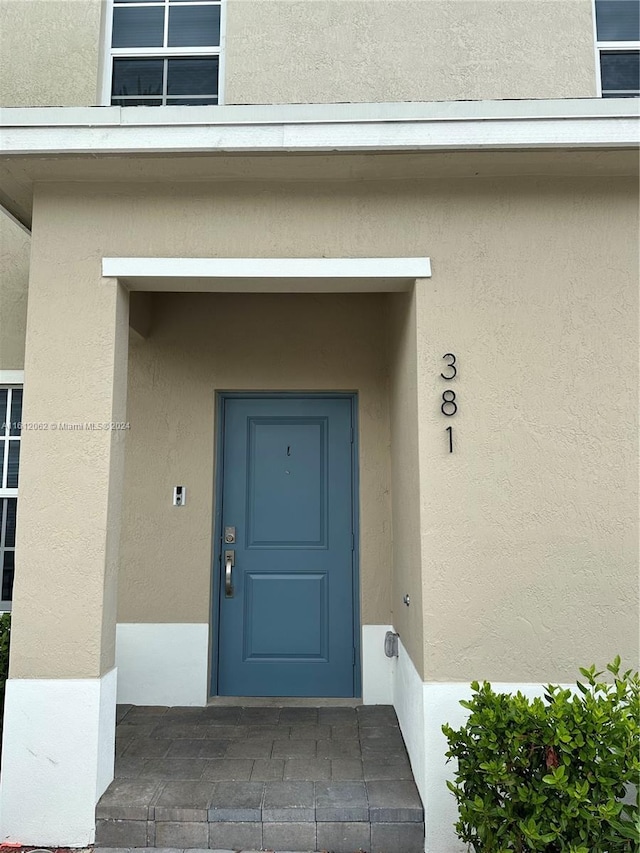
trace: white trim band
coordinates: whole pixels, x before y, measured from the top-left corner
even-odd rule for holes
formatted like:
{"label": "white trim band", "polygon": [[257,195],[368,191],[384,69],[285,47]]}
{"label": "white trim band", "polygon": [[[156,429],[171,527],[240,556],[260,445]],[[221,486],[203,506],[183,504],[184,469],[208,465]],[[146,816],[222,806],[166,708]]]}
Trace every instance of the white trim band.
{"label": "white trim band", "polygon": [[102,258],[102,275],[106,277],[137,280],[147,278],[218,278],[222,279],[281,278],[319,278],[408,279],[427,278],[431,276],[430,258],[144,258],[134,257],[130,258]]}
{"label": "white trim band", "polygon": [[581,147],[586,148],[635,147],[640,140],[637,107],[626,99],[593,99],[558,101],[521,101],[315,105],[196,107],[159,107],[152,110],[143,107],[61,108],[7,108],[0,110],[0,151],[6,155],[169,153],[273,152],[278,153],[315,152],[408,151]]}
{"label": "white trim band", "polygon": [[411,102],[381,102],[306,104],[220,105],[213,112],[211,106],[201,107],[168,106],[151,111],[144,107],[26,107],[0,108],[0,126],[10,127],[92,126],[98,127],[115,126],[211,125],[302,124],[342,123],[350,125],[381,122],[464,121],[522,120],[632,117],[638,115],[638,107],[625,99],[565,98],[558,99],[487,100]]}
{"label": "white trim band", "polygon": [[116,625],[116,662],[118,670],[117,699],[118,703],[158,706],[206,706],[208,694],[209,625],[204,623],[121,623]]}
{"label": "white trim band", "polygon": [[[208,693],[209,627],[206,623],[119,623],[116,628],[116,659],[118,671],[118,684],[117,697],[119,703],[158,706],[206,706]],[[362,631],[363,704],[391,704],[393,700],[393,682],[396,660],[385,657],[384,640],[386,632],[393,629],[388,625],[363,625]]]}
{"label": "white trim band", "polygon": [[6,684],[2,758],[2,783],[0,787],[0,836],[2,840],[37,846],[84,847],[93,842],[95,835],[95,805],[113,778],[114,760],[116,688],[117,675],[115,668],[99,679],[9,679]]}
{"label": "white trim band", "polygon": [[0,385],[24,385],[24,370],[0,370]]}
{"label": "white trim band", "polygon": [[249,293],[396,292],[409,290],[419,280],[431,278],[430,258],[418,258],[139,258],[102,258],[102,273],[105,280],[118,280],[131,291],[239,292]]}
{"label": "white trim band", "polygon": [[392,625],[362,625],[362,699],[364,705],[393,704],[393,690],[396,659],[387,657],[385,653],[385,638],[387,631],[393,631]]}

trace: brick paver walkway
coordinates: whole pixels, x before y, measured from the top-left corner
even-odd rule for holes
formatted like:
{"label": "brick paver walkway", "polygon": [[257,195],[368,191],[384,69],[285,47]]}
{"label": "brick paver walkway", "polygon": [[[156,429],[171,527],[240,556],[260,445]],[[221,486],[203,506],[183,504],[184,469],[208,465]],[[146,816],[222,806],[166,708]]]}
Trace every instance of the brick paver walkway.
{"label": "brick paver walkway", "polygon": [[107,847],[205,848],[223,850],[328,851],[335,853],[422,853],[424,841],[423,811],[393,708],[387,706],[331,707],[255,707],[149,708],[121,706],[116,735],[116,778],[97,805],[96,846]]}

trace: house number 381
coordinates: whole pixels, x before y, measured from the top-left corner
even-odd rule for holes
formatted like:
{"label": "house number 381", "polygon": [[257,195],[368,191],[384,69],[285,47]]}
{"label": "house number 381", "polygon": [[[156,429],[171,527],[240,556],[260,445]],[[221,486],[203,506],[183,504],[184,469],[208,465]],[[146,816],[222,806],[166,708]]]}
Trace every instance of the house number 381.
{"label": "house number 381", "polygon": [[[456,400],[456,395],[453,390],[447,389],[442,394],[441,413],[447,417],[452,417],[458,412],[458,406]],[[457,375],[456,356],[452,353],[446,353],[442,358],[447,361],[446,372],[441,372],[440,375],[444,380],[449,381],[453,380]],[[448,439],[449,453],[453,453],[453,428],[450,426],[445,430],[448,435]]]}

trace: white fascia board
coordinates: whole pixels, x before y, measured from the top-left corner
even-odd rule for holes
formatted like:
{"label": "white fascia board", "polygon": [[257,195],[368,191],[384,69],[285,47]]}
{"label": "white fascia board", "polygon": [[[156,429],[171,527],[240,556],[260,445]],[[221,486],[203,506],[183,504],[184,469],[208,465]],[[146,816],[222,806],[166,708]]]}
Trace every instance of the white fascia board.
{"label": "white fascia board", "polygon": [[637,107],[626,99],[586,99],[575,101],[511,101],[420,104],[290,105],[281,106],[200,108],[196,107],[122,108],[20,108],[0,110],[0,153],[15,155],[164,153],[263,152],[281,153],[458,150],[486,149],[634,147],[640,140]]}
{"label": "white fascia board", "polygon": [[577,99],[498,100],[488,101],[345,103],[335,104],[282,104],[207,106],[123,107],[28,107],[0,108],[0,127],[71,126],[103,127],[124,125],[135,126],[182,125],[236,125],[310,123],[365,123],[419,121],[499,120],[597,118],[635,117],[640,108],[629,98],[582,98]]}
{"label": "white fascia board", "polygon": [[0,370],[0,385],[24,385],[24,370]]}
{"label": "white fascia board", "polygon": [[290,278],[391,279],[418,279],[431,277],[430,258],[230,258],[102,258],[102,273],[104,277],[125,279],[162,278],[199,279],[214,278],[229,279]]}

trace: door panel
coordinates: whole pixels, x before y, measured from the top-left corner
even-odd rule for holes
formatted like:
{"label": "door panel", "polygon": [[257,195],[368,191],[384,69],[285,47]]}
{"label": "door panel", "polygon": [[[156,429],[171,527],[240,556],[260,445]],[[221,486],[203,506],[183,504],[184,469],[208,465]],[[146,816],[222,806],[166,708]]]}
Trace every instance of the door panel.
{"label": "door panel", "polygon": [[249,433],[249,455],[247,467],[248,526],[247,547],[324,547],[326,543],[327,456],[326,451],[327,429],[326,418],[314,420],[288,418],[250,418],[248,423]]}
{"label": "door panel", "polygon": [[302,659],[327,661],[328,611],[326,574],[291,573],[280,574],[266,573],[250,573],[246,575],[245,607],[246,639],[244,655],[246,659]]}
{"label": "door panel", "polygon": [[225,594],[224,559],[219,566],[222,578],[219,608],[218,692],[222,695],[305,696],[354,696],[354,575],[352,483],[352,399],[319,397],[241,398],[225,398],[223,418],[222,528],[235,527],[236,543],[222,543],[220,551],[233,550],[232,595]]}

